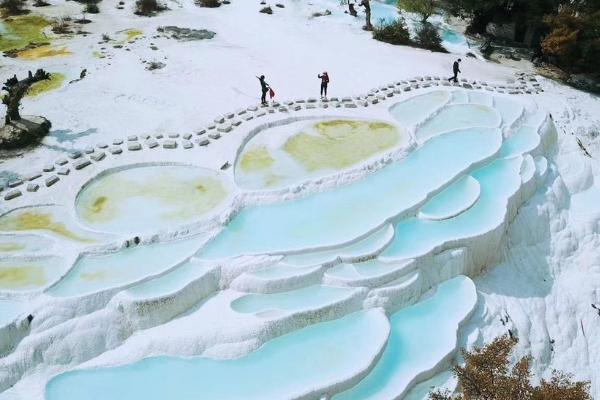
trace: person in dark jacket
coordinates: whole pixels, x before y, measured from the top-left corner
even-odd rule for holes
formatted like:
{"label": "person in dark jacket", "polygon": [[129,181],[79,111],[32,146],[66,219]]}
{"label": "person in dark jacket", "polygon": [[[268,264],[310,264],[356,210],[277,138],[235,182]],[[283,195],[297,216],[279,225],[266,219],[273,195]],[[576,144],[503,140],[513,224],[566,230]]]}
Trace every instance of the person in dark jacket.
{"label": "person in dark jacket", "polygon": [[460,68],[460,62],[462,61],[460,58],[453,63],[453,77],[451,77],[447,80],[450,81],[454,81],[455,83],[458,82],[457,75],[458,77],[458,73],[461,73]]}
{"label": "person in dark jacket", "polygon": [[261,96],[261,101],[262,105],[266,105],[268,104],[266,98],[266,96],[270,88],[268,84],[266,83],[264,74],[259,77],[256,78],[260,80],[259,81],[261,86],[262,95]]}
{"label": "person in dark jacket", "polygon": [[327,97],[327,92],[329,80],[329,77],[327,72],[323,72],[323,74],[319,74],[318,77],[321,81],[321,89],[320,94],[321,92],[321,97]]}
{"label": "person in dark jacket", "polygon": [[357,16],[357,12],[355,8],[355,1],[357,0],[348,0],[349,13],[350,15],[355,17]]}

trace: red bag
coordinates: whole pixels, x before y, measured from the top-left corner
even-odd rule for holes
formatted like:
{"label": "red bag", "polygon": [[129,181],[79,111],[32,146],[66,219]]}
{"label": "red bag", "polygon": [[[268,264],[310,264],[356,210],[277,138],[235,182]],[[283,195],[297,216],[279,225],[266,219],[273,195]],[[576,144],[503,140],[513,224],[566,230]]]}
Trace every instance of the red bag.
{"label": "red bag", "polygon": [[269,88],[269,95],[272,100],[275,96],[275,93],[273,89],[271,88]]}

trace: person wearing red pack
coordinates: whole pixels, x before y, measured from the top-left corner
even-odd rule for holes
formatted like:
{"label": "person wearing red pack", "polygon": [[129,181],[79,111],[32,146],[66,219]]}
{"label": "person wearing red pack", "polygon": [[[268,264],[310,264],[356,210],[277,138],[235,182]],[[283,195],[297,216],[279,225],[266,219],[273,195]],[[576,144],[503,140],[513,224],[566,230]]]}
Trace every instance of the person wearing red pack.
{"label": "person wearing red pack", "polygon": [[321,81],[321,97],[326,99],[327,95],[328,84],[330,80],[327,72],[323,72],[323,74],[319,74],[318,77]]}

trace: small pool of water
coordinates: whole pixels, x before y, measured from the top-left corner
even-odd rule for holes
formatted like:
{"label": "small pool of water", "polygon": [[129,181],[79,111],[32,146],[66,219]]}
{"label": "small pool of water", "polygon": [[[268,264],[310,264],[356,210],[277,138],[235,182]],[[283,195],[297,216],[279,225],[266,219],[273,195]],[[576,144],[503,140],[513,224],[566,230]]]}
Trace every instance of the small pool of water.
{"label": "small pool of water", "polygon": [[394,118],[400,122],[404,126],[411,126],[419,123],[423,121],[433,113],[448,103],[452,96],[451,92],[445,91],[436,91],[425,94],[416,96],[394,105],[390,108],[390,112]]}
{"label": "small pool of water", "polygon": [[453,104],[447,106],[438,113],[435,118],[430,119],[417,129],[416,136],[418,142],[423,143],[432,138],[442,133],[457,129],[465,129],[479,127],[495,128],[500,126],[501,119],[497,112],[492,108],[487,106],[476,104]]}
{"label": "small pool of water", "polygon": [[34,253],[42,251],[51,251],[54,241],[46,237],[35,235],[0,235],[0,256],[5,256],[17,253],[23,254],[24,253]]}
{"label": "small pool of water", "polygon": [[402,309],[391,316],[391,332],[386,349],[375,368],[355,387],[338,395],[333,396],[332,400],[347,400],[388,399],[399,398],[409,389],[413,379],[423,372],[433,369],[439,361],[456,349],[459,324],[471,313],[477,302],[477,294],[475,286],[469,278],[460,276],[440,284],[432,296],[412,306]]}
{"label": "small pool of water", "polygon": [[104,254],[93,254],[85,255],[79,258],[67,275],[57,284],[48,290],[49,294],[59,297],[65,297],[80,296],[130,284],[149,276],[154,275],[173,267],[178,263],[183,261],[194,253],[200,245],[197,237],[169,242],[138,246],[120,250],[114,253]]}
{"label": "small pool of water", "polygon": [[380,257],[384,260],[405,259],[418,257],[449,241],[476,236],[490,231],[501,223],[505,217],[508,198],[517,191],[521,184],[521,177],[520,173],[523,160],[522,156],[508,159],[499,159],[488,165],[476,171],[472,175],[479,183],[481,187],[479,200],[469,209],[454,218],[438,221],[427,220],[418,218],[412,218],[399,222],[395,227],[396,234],[394,240],[390,246],[386,248]]}
{"label": "small pool of water", "polygon": [[24,302],[16,301],[8,299],[0,299],[0,328],[12,322],[26,309],[26,305]]}
{"label": "small pool of water", "polygon": [[231,302],[231,308],[237,312],[258,314],[272,311],[295,312],[316,309],[321,307],[339,302],[350,297],[355,291],[355,289],[337,287],[320,285],[315,285],[303,288],[286,292],[269,294],[251,294],[245,295]]}
{"label": "small pool of water", "polygon": [[420,218],[432,220],[441,220],[451,218],[456,216],[468,209],[479,199],[480,193],[480,186],[478,181],[470,176],[465,176],[435,196],[422,207],[418,215]]}
{"label": "small pool of water", "polygon": [[191,222],[201,219],[223,205],[229,194],[228,186],[219,174],[205,169],[187,166],[142,166],[109,173],[96,178],[86,185],[78,195],[76,201],[77,213],[82,222],[95,229],[115,233],[137,234]]}
{"label": "small pool of water", "polygon": [[53,283],[64,271],[65,267],[63,258],[50,256],[52,257],[17,257],[0,259],[0,291],[16,291],[20,292],[38,290]]}
{"label": "small pool of water", "polygon": [[170,272],[166,274],[143,283],[134,286],[127,290],[127,294],[136,299],[150,298],[154,298],[174,293],[186,286],[189,283],[207,273],[211,268],[210,266],[201,264],[192,260],[188,260]]}
{"label": "small pool of water", "polygon": [[133,364],[110,368],[83,370],[64,373],[52,379],[46,387],[46,400],[163,400],[167,399],[188,400],[194,399],[245,400],[279,400],[285,398],[298,398],[329,387],[337,382],[343,382],[365,371],[385,344],[389,330],[389,324],[384,314],[376,310],[358,312],[337,320],[317,324],[271,340],[256,351],[244,357],[231,360],[215,360],[203,357],[184,358],[166,357],[151,357]]}
{"label": "small pool of water", "polygon": [[105,237],[101,235],[82,229],[74,219],[73,215],[65,207],[57,206],[41,206],[37,207],[27,207],[16,209],[10,212],[0,216],[0,232],[21,233],[28,233],[32,232],[54,236],[59,239],[68,240],[75,243],[85,245],[95,242]]}
{"label": "small pool of water", "polygon": [[388,220],[424,200],[428,194],[450,181],[474,163],[487,159],[495,154],[500,147],[502,138],[499,130],[473,128],[465,131],[457,131],[435,137],[403,159],[357,182],[326,192],[314,194],[298,200],[247,208],[240,212],[224,229],[219,235],[201,250],[199,257],[205,259],[218,259],[242,255],[265,254],[283,254],[289,252],[339,246],[352,241],[384,224]]}
{"label": "small pool of water", "polygon": [[320,121],[301,121],[266,129],[255,136],[245,145],[236,161],[235,174],[238,185],[248,189],[276,188],[288,186],[292,183],[314,177],[330,175],[358,164],[383,153],[406,145],[409,138],[400,128],[385,122],[342,119],[332,119]]}

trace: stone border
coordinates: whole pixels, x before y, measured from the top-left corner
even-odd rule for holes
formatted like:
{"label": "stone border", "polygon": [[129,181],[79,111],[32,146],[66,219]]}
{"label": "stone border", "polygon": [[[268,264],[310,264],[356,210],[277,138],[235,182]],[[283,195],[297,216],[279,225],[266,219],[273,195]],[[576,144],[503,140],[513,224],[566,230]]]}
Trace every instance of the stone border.
{"label": "stone border", "polygon": [[0,196],[4,203],[29,193],[37,193],[40,189],[53,186],[73,172],[81,171],[93,163],[98,163],[106,159],[107,154],[118,156],[128,152],[150,151],[160,147],[173,150],[178,149],[188,150],[197,147],[206,147],[213,141],[220,139],[222,135],[232,132],[245,122],[272,114],[279,113],[287,114],[303,110],[318,109],[348,109],[363,108],[383,102],[411,91],[435,87],[458,88],[472,90],[480,90],[511,95],[536,94],[544,91],[535,76],[517,72],[516,84],[494,85],[481,81],[461,78],[458,83],[450,83],[447,78],[435,76],[416,77],[412,79],[399,81],[370,90],[368,94],[351,97],[335,97],[319,100],[315,97],[291,101],[275,102],[268,106],[252,106],[218,116],[210,124],[194,133],[178,134],[130,135],[123,139],[114,139],[111,144],[100,142],[95,147],[89,146],[83,151],[70,152],[67,157],[62,157],[49,164],[44,165],[41,170],[8,182],[6,188],[0,187]]}

